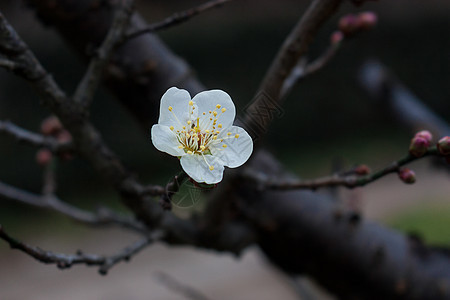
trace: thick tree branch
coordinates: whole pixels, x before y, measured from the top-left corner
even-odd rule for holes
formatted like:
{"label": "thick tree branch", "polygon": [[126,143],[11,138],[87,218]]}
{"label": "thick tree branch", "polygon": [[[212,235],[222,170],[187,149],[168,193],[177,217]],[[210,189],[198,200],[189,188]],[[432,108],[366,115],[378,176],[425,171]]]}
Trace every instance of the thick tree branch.
{"label": "thick tree branch", "polygon": [[29,255],[42,263],[51,264],[56,264],[58,268],[63,269],[69,268],[76,264],[84,264],[88,266],[99,266],[99,274],[106,275],[110,268],[122,261],[128,261],[136,254],[155,241],[159,237],[147,237],[125,248],[116,254],[111,256],[106,256],[94,254],[89,254],[79,251],[73,255],[57,253],[43,250],[37,247],[30,246],[13,238],[5,232],[4,228],[0,224],[0,238],[8,242],[11,248],[19,250]]}
{"label": "thick tree branch", "polygon": [[151,24],[142,29],[137,30],[126,35],[125,37],[125,41],[146,33],[152,33],[159,30],[166,29],[173,26],[183,23],[189,20],[193,17],[198,15],[211,9],[219,7],[228,2],[233,0],[212,0],[193,8],[180,12],[175,13],[163,20],[159,22]]}

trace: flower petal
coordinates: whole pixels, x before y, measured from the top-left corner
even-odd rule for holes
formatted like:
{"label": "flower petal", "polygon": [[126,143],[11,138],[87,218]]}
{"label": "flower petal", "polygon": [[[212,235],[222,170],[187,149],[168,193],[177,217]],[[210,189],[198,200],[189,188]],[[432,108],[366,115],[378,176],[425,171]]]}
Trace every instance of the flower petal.
{"label": "flower petal", "polygon": [[[221,160],[210,155],[205,155],[203,156],[195,154],[189,154],[182,157],[180,161],[183,169],[192,179],[199,183],[205,182],[207,184],[214,184],[222,181],[224,168],[223,163]],[[210,170],[208,164],[213,167],[215,169]],[[209,162],[207,163],[205,162],[205,158]]]}
{"label": "flower petal", "polygon": [[181,156],[185,155],[184,150],[177,147],[180,145],[175,134],[169,127],[157,124],[152,126],[151,133],[151,139],[155,147],[160,151],[165,152],[173,156]]}
{"label": "flower petal", "polygon": [[[200,126],[203,129],[209,129],[207,125],[211,125],[209,119],[210,116],[214,118],[213,114],[209,114],[209,111],[213,112],[216,111],[217,113],[217,123],[222,125],[223,129],[229,127],[233,124],[235,118],[236,112],[234,104],[230,96],[225,92],[221,90],[210,90],[208,91],[200,92],[192,99],[198,111],[198,116],[202,117],[204,112],[206,113],[205,117],[201,119]],[[216,108],[219,104],[220,108]]]}
{"label": "flower petal", "polygon": [[[186,122],[190,119],[189,112],[189,102],[191,99],[189,92],[185,90],[174,87],[168,89],[161,99],[160,110],[160,114],[158,124],[168,126],[174,126],[174,128],[179,129],[183,126],[186,126]],[[168,110],[171,106],[172,111]]]}
{"label": "flower petal", "polygon": [[[212,155],[217,157],[224,162],[225,166],[232,168],[235,168],[240,166],[247,161],[251,154],[253,150],[253,143],[252,139],[249,135],[243,128],[237,126],[233,126],[227,130],[228,132],[222,132],[218,137],[223,139],[223,142],[217,144],[213,147],[211,147],[211,151]],[[222,147],[225,143],[226,147]],[[235,136],[238,135],[238,138]],[[228,135],[229,131],[230,135]]]}

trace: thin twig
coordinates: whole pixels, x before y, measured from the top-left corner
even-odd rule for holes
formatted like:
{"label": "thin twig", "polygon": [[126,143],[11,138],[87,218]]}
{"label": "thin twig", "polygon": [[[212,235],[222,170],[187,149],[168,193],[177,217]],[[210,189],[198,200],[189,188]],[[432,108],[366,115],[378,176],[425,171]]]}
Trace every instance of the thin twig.
{"label": "thin twig", "polygon": [[187,174],[183,171],[181,173],[175,176],[174,177],[165,187],[165,191],[164,192],[161,196],[160,203],[164,210],[169,210],[173,207],[171,201],[173,197],[179,190],[184,181],[188,178]]}
{"label": "thin twig", "polygon": [[73,151],[73,143],[69,142],[60,143],[54,138],[31,132],[20,127],[8,121],[0,121],[0,133],[4,133],[9,135],[15,138],[19,142],[23,142],[34,146],[47,148],[54,152],[62,152]]}
{"label": "thin twig", "polygon": [[406,156],[394,162],[380,170],[364,176],[358,176],[354,175],[346,176],[335,175],[309,180],[298,180],[290,182],[277,182],[259,174],[250,173],[246,173],[245,176],[253,179],[262,185],[263,188],[278,190],[309,189],[315,189],[323,187],[329,187],[342,186],[350,188],[360,187],[375,181],[391,173],[398,172],[400,167],[427,156],[438,156],[440,155],[436,147],[431,147],[423,157],[416,157],[409,154]]}
{"label": "thin twig", "polygon": [[123,39],[127,27],[132,13],[132,7],[135,1],[128,0],[119,2],[123,5],[118,6],[111,26],[101,46],[97,49],[95,57],[92,58],[85,74],[77,87],[72,99],[77,103],[81,103],[84,107],[88,107],[92,101],[95,92],[101,79],[103,70],[111,57],[118,42]]}
{"label": "thin twig", "polygon": [[76,264],[84,264],[88,266],[99,266],[99,274],[106,275],[110,268],[122,261],[129,261],[132,256],[133,256],[159,238],[160,237],[147,237],[125,248],[116,254],[111,256],[106,256],[94,254],[89,254],[79,251],[74,255],[58,253],[43,250],[37,247],[30,246],[13,238],[9,234],[8,235],[0,224],[0,238],[8,242],[11,248],[20,250],[43,263],[50,264],[56,264],[58,268],[63,269],[69,268]]}
{"label": "thin twig", "polygon": [[145,226],[131,218],[120,216],[105,208],[99,210],[95,213],[89,212],[76,207],[62,201],[57,197],[52,195],[44,196],[38,195],[25,191],[4,183],[0,181],[0,196],[15,201],[25,204],[47,209],[60,213],[71,218],[72,219],[86,224],[99,226],[102,225],[118,225],[125,228],[131,229],[138,232],[145,233],[147,232]]}
{"label": "thin twig", "polygon": [[182,295],[188,299],[195,300],[207,300],[210,298],[208,298],[200,292],[192,287],[188,286],[185,284],[183,284],[177,280],[175,278],[164,272],[157,272],[155,275],[158,281],[164,285],[170,290]]}
{"label": "thin twig", "polygon": [[315,60],[307,64],[301,59],[291,72],[291,73],[285,80],[281,89],[280,94],[280,98],[286,97],[290,92],[294,86],[307,77],[317,72],[327,65],[332,59],[336,55],[338,48],[339,50],[340,42],[335,44],[331,44],[324,53]]}
{"label": "thin twig", "polygon": [[148,33],[154,32],[158,30],[166,29],[172,26],[177,25],[183,23],[187,21],[193,17],[214,8],[219,7],[227,2],[233,1],[231,0],[213,0],[205,3],[196,7],[180,12],[175,13],[163,20],[159,22],[151,24],[144,28],[137,31],[131,33],[125,36],[125,41],[136,37],[143,34]]}

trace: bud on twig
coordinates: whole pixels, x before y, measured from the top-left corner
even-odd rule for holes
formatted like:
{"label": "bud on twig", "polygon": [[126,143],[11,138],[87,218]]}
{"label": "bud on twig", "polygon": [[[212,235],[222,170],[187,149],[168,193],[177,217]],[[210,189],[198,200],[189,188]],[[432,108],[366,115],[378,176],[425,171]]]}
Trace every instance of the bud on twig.
{"label": "bud on twig", "polygon": [[337,31],[333,32],[330,38],[330,41],[332,45],[336,45],[340,43],[341,43],[344,38],[344,36],[342,32],[340,31]]}
{"label": "bud on twig", "polygon": [[378,19],[376,14],[372,12],[361,12],[357,17],[357,21],[359,29],[364,30],[369,30],[376,26],[377,22]]}
{"label": "bud on twig", "polygon": [[43,167],[49,164],[52,159],[52,152],[48,149],[41,149],[37,152],[36,157],[36,161],[39,165]]}
{"label": "bud on twig", "polygon": [[357,175],[363,176],[369,174],[370,172],[370,168],[366,165],[361,165],[357,166],[354,170],[354,173]]}
{"label": "bud on twig", "polygon": [[431,143],[432,139],[432,134],[427,130],[423,130],[421,131],[416,133],[415,136],[416,137],[421,137],[425,139],[429,142]]}
{"label": "bud on twig", "polygon": [[352,35],[359,29],[358,20],[356,16],[352,14],[348,14],[340,18],[338,25],[339,30],[346,36],[348,36]]}
{"label": "bud on twig", "polygon": [[415,173],[414,171],[408,168],[404,168],[400,170],[399,169],[398,175],[401,180],[405,183],[409,184],[413,184],[416,180]]}
{"label": "bud on twig", "polygon": [[427,151],[429,146],[430,146],[430,139],[425,138],[416,134],[416,135],[411,141],[411,143],[409,149],[409,153],[414,156],[416,157],[420,157],[424,155]]}
{"label": "bud on twig", "polygon": [[449,136],[445,136],[438,141],[437,146],[438,149],[440,153],[441,154],[445,156],[449,156],[450,154],[450,138]]}
{"label": "bud on twig", "polygon": [[54,135],[56,134],[64,128],[58,118],[54,116],[51,116],[42,121],[41,126],[41,132],[45,135]]}

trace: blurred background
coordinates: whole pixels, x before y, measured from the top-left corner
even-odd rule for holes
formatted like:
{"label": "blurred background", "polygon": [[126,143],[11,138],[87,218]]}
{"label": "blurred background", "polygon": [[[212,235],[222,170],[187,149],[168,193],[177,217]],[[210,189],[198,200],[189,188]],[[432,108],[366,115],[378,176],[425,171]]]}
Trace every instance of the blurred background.
{"label": "blurred background", "polygon": [[[450,121],[450,2],[443,0],[398,0],[370,2],[358,8],[347,3],[321,30],[310,51],[311,60],[324,52],[340,17],[347,13],[371,10],[378,14],[379,22],[376,28],[345,41],[335,58],[320,72],[308,78],[295,88],[284,104],[284,115],[273,122],[264,143],[292,172],[304,178],[311,178],[330,174],[336,164],[345,169],[359,163],[365,163],[373,169],[382,167],[406,154],[413,131],[399,123],[386,108],[372,101],[358,82],[358,71],[369,58],[379,60],[412,92],[445,120]],[[106,277],[100,277],[95,270],[82,266],[61,272],[53,266],[45,266],[18,252],[9,250],[5,242],[0,242],[0,299],[185,299],[158,280],[157,271],[163,271],[184,283],[194,286],[212,299],[272,299],[276,296],[285,299],[298,299],[297,285],[269,265],[256,249],[249,249],[239,261],[228,255],[182,248],[168,248],[162,245],[150,247],[127,264],[120,264]],[[283,40],[310,1],[247,1],[237,0],[158,34],[169,47],[191,65],[202,82],[209,88],[218,88],[227,91],[236,103],[238,114],[251,101],[260,82]],[[361,210],[366,217],[403,231],[418,234],[429,244],[450,246],[450,190],[448,170],[435,168],[425,159],[411,165],[417,175],[417,184],[405,186],[393,174],[362,189],[339,190],[340,198]],[[0,223],[14,236],[44,249],[71,253],[80,250],[110,254],[138,238],[116,230],[93,229],[82,226],[55,214],[0,199]],[[91,114],[93,123],[99,128],[107,142],[140,177],[145,182],[164,184],[180,169],[177,160],[157,152],[150,140],[150,128],[145,133],[105,89],[96,94]],[[30,9],[21,1],[3,0],[0,4],[1,11],[68,94],[72,93],[83,73],[85,66],[79,56],[67,46],[54,30],[41,24]],[[58,164],[58,195],[66,201],[87,209],[93,209],[100,203],[125,212],[113,190],[98,178],[86,162],[76,159]],[[40,106],[38,97],[25,82],[4,70],[0,70],[0,120],[7,120],[33,131],[39,131],[41,120],[50,114]],[[36,149],[15,143],[13,139],[2,135],[0,142],[0,180],[36,193],[42,189],[42,170],[35,162]],[[202,1],[143,1],[137,1],[137,8],[148,22],[156,22],[176,12],[198,5]],[[187,209],[177,209],[174,213],[187,214]]]}

